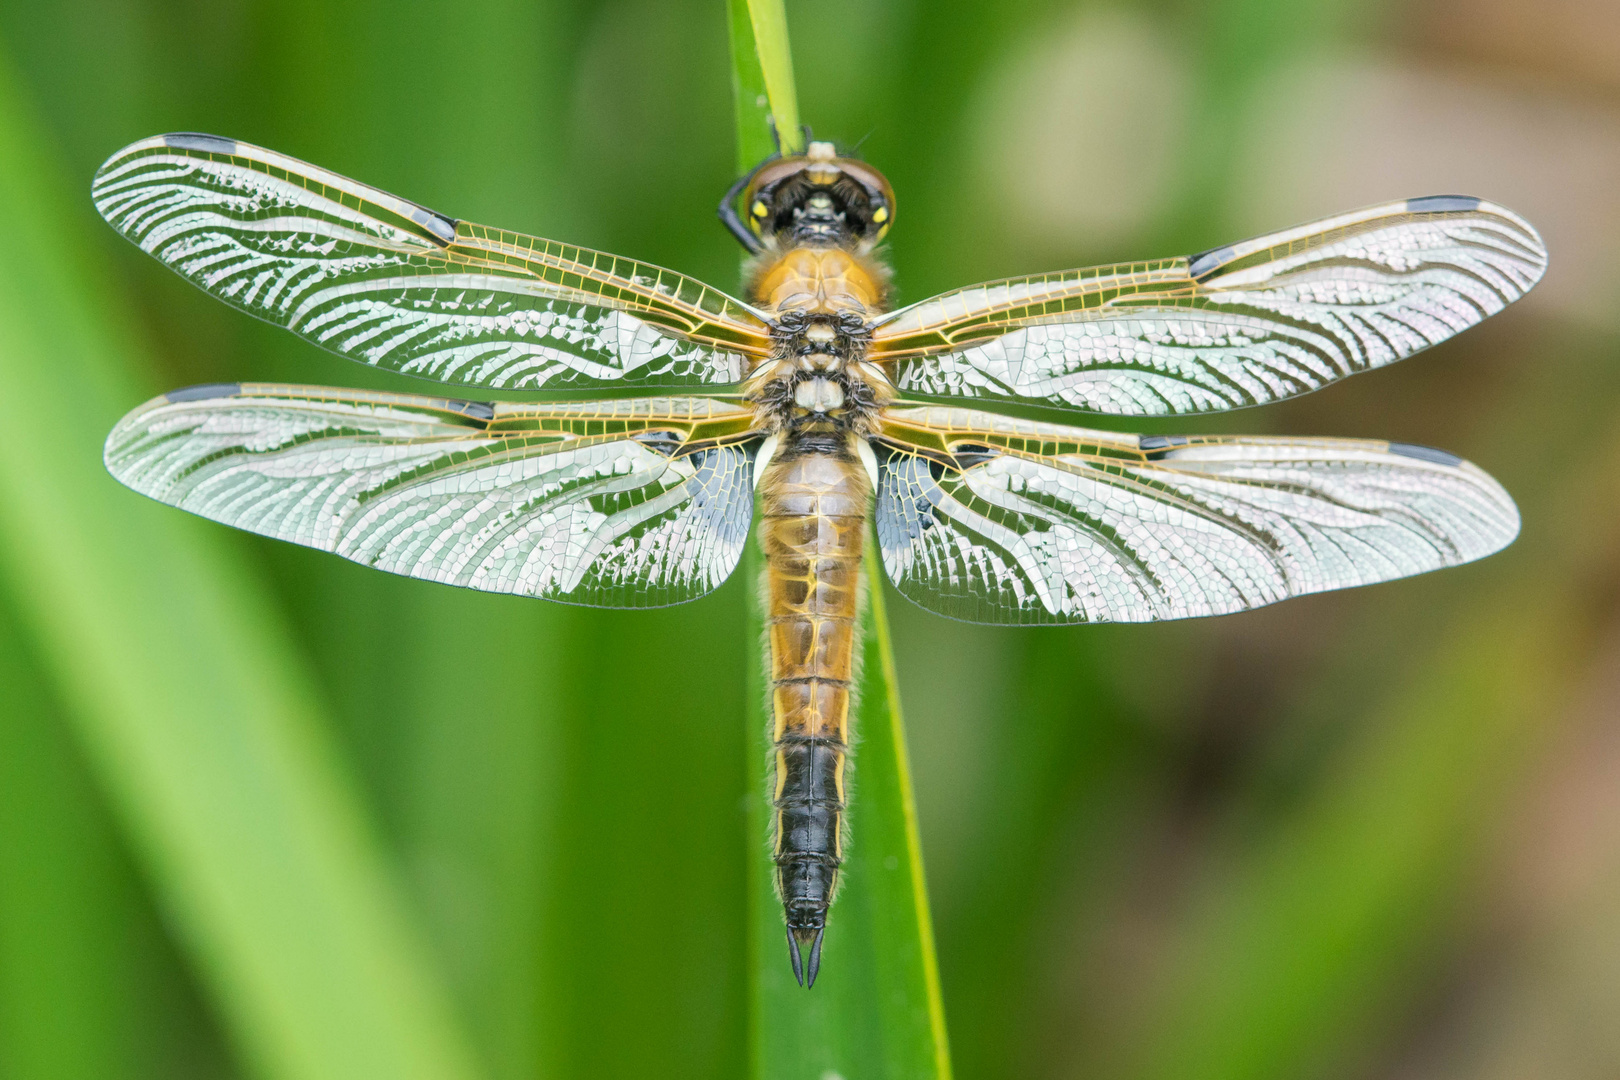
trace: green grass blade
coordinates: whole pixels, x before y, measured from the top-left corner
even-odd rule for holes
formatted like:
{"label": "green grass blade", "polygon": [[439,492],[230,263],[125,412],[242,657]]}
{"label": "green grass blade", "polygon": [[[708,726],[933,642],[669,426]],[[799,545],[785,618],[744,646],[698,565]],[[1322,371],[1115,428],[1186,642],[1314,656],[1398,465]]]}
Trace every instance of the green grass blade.
{"label": "green grass blade", "polygon": [[[877,950],[880,999],[912,1003],[909,1014],[893,1033],[906,1045],[910,1062],[932,1058],[932,1071],[908,1066],[905,1076],[930,1076],[948,1080],[951,1074],[942,997],[905,732],[875,529],[868,532],[865,556],[868,578],[862,614],[863,658],[860,717],[867,733],[863,743],[867,813],[852,814],[852,828],[862,828],[871,836],[864,850],[856,852],[861,870],[872,884],[874,928],[888,947]],[[926,1017],[915,1009],[919,1003],[926,1008]]]}
{"label": "green grass blade", "polygon": [[800,123],[785,12],[781,0],[728,0],[733,68],[733,82],[737,105],[739,168],[751,169],[777,148],[770,138],[767,115],[774,119],[783,154],[803,153],[805,145]]}
{"label": "green grass blade", "polygon": [[[1593,429],[1565,415],[1571,445],[1582,446],[1579,462],[1548,456],[1520,466],[1527,473],[1562,478],[1525,498],[1526,533],[1518,542],[1518,567],[1478,568],[1479,593],[1443,615],[1431,649],[1414,653],[1355,713],[1354,731],[1306,797],[1287,809],[1249,807],[1214,832],[1211,864],[1171,938],[1147,999],[1131,1010],[1136,1022],[1121,1032],[1123,1066],[1089,1072],[1129,1080],[1263,1080],[1356,1071],[1391,1030],[1404,1040],[1412,1012],[1425,1006],[1472,922],[1480,873],[1494,861],[1503,821],[1515,812],[1522,789],[1569,709],[1564,697],[1594,659],[1614,614],[1590,586],[1613,567],[1613,538],[1620,472],[1614,424],[1607,418]],[[1365,661],[1347,657],[1293,708],[1290,723],[1304,724],[1330,694],[1365,670]],[[1367,620],[1380,628],[1402,624],[1404,612],[1390,604]],[[1532,400],[1519,402],[1526,431],[1549,422]],[[1502,442],[1519,454],[1530,439],[1511,430]]]}
{"label": "green grass blade", "polygon": [[727,0],[737,143],[737,170],[740,175],[752,169],[776,150],[770,130],[771,106],[763,69],[754,44],[754,35],[747,0]]}
{"label": "green grass blade", "polygon": [[133,496],[106,476],[100,461],[101,438],[119,414],[151,393],[136,373],[148,367],[129,344],[137,338],[85,253],[86,177],[67,178],[46,156],[8,72],[0,69],[0,199],[17,210],[0,270],[0,563],[16,609],[167,914],[253,1074],[277,1078],[463,1078],[480,1073],[354,790],[331,745],[306,670],[264,592],[233,558],[223,532]]}
{"label": "green grass blade", "polygon": [[[821,1080],[828,1076],[947,1080],[951,1075],[941,994],[889,631],[880,584],[869,577],[861,607],[862,663],[855,731],[856,745],[849,827],[851,836],[841,889],[829,919],[820,977],[810,991],[797,986],[789,967],[780,904],[774,892],[764,840],[769,826],[765,792],[769,746],[763,637],[764,613],[757,589],[751,609],[750,639],[761,643],[750,691],[751,717],[749,820],[751,1055],[753,1076],[773,1080]],[[762,560],[752,550],[741,572],[757,577]],[[878,572],[874,545],[868,542],[867,573]]]}
{"label": "green grass blade", "polygon": [[[861,601],[862,664],[855,721],[856,763],[843,887],[830,915],[820,978],[810,991],[797,986],[789,967],[780,904],[774,892],[765,845],[769,821],[766,791],[769,746],[763,592],[757,588],[763,559],[751,543],[739,572],[751,586],[748,632],[753,655],[748,688],[748,745],[750,1057],[752,1075],[763,1080],[822,1080],[828,1076],[944,1080],[951,1075],[938,973],[890,634],[874,542],[868,536],[866,558],[867,584]],[[785,22],[780,1],[749,2],[750,20],[741,18],[740,0],[732,0],[730,10],[740,169],[757,164],[764,121],[761,85],[780,126],[786,153],[801,149],[787,140],[799,132]]]}
{"label": "green grass blade", "polygon": [[5,595],[0,590],[0,687],[4,687],[4,708],[0,710],[0,1076],[48,1080],[171,1080],[177,1076],[231,1076],[227,1055],[160,923],[118,838],[112,817],[94,785],[61,707]]}
{"label": "green grass blade", "polygon": [[1258,850],[1237,855],[1225,874],[1212,875],[1188,915],[1147,1022],[1132,1041],[1131,1065],[1109,1074],[1134,1080],[1257,1080],[1315,1074],[1336,1057],[1357,1061],[1359,1036],[1380,1026],[1422,994],[1425,965],[1433,964],[1460,899],[1458,887],[1479,859],[1477,826],[1512,790],[1517,765],[1535,753],[1537,720],[1579,651],[1575,629],[1538,609],[1537,597],[1497,594],[1477,606],[1466,633],[1439,650],[1413,684],[1394,692],[1324,786]]}

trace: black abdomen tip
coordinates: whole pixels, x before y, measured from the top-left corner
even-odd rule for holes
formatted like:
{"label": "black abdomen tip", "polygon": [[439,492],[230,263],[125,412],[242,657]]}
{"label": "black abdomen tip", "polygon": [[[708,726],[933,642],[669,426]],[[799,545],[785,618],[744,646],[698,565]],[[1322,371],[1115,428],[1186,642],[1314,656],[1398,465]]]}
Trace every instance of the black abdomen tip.
{"label": "black abdomen tip", "polygon": [[[788,931],[788,940],[790,955],[790,962],[796,979],[800,985],[809,988],[813,986],[819,971],[821,949],[824,932],[823,928],[817,928],[812,931],[795,931],[791,927]],[[808,957],[802,956],[802,951],[808,947]]]}

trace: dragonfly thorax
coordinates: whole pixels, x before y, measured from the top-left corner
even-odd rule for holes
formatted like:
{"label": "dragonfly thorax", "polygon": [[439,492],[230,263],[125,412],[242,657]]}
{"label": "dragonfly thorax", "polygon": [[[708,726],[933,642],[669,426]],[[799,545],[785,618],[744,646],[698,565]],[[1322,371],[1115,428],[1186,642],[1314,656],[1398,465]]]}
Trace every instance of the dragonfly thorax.
{"label": "dragonfly thorax", "polygon": [[775,257],[767,250],[756,265],[750,292],[756,305],[771,316],[772,355],[751,373],[748,392],[766,426],[778,430],[828,426],[865,432],[881,401],[888,400],[887,379],[864,363],[871,322],[886,309],[886,275],[880,266],[856,252],[835,246],[799,246]]}
{"label": "dragonfly thorax", "polygon": [[773,357],[753,373],[749,395],[772,430],[791,430],[811,426],[865,432],[877,410],[893,396],[883,372],[864,362],[869,335],[866,314],[847,309],[834,314],[825,298],[781,313],[771,329],[776,348]]}

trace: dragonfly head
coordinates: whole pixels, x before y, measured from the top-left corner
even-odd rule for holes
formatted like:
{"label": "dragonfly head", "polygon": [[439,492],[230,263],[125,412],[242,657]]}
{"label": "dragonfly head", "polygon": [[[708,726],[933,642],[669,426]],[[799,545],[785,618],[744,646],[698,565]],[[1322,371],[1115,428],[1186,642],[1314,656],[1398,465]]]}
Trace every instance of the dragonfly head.
{"label": "dragonfly head", "polygon": [[856,159],[839,157],[832,143],[811,142],[805,154],[768,160],[750,175],[742,189],[742,203],[748,231],[760,246],[836,245],[866,252],[880,241],[893,221],[895,199],[888,181],[873,167]]}

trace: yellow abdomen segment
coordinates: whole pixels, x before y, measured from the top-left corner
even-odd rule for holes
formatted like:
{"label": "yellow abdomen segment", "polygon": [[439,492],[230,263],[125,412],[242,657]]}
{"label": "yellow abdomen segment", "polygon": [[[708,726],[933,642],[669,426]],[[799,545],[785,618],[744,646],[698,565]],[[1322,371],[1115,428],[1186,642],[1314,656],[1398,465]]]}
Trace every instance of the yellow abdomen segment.
{"label": "yellow abdomen segment", "polygon": [[845,774],[848,757],[858,591],[869,482],[861,462],[845,448],[830,449],[825,439],[813,435],[787,439],[763,476],[761,538],[764,550],[772,706],[774,855],[777,887],[784,906],[796,973],[800,971],[799,948],[808,947],[810,980],[818,967],[820,939],[842,859],[842,817],[846,804]]}

